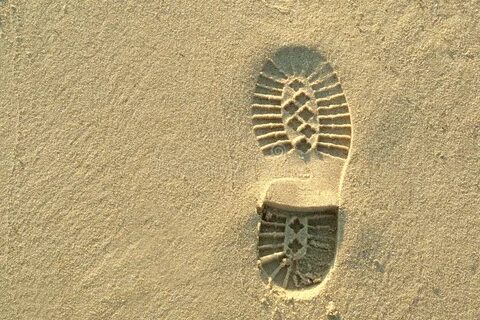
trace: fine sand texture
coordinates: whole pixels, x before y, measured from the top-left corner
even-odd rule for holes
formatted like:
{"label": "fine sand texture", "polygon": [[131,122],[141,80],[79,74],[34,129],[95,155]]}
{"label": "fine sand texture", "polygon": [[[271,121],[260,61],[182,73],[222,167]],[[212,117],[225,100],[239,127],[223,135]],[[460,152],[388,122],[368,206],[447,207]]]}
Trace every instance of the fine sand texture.
{"label": "fine sand texture", "polygon": [[0,319],[305,319],[347,320],[397,319],[480,319],[480,4],[477,0],[315,1],[311,0],[123,1],[52,1],[0,0]]}

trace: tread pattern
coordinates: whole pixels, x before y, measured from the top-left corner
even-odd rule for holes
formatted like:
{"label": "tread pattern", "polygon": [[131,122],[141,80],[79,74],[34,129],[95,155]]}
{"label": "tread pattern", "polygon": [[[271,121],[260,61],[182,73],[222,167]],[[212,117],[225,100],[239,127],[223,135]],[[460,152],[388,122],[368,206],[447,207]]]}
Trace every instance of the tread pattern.
{"label": "tread pattern", "polygon": [[259,75],[253,97],[252,112],[253,128],[262,151],[266,155],[275,155],[297,151],[303,156],[312,153],[346,159],[349,151],[351,139],[351,122],[349,108],[339,80],[331,65],[317,52],[305,47],[281,48],[271,59],[267,59]]}
{"label": "tread pattern", "polygon": [[328,273],[334,260],[336,248],[337,230],[337,214],[336,210],[314,213],[305,213],[291,212],[273,208],[265,207],[259,225],[258,258],[258,264],[267,282],[273,283],[283,288],[292,290],[299,289],[320,283]]}

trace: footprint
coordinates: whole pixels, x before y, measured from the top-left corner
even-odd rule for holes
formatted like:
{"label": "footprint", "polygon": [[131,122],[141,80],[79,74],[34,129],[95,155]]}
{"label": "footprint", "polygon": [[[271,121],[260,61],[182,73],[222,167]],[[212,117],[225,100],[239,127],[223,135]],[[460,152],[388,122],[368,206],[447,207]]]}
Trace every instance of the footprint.
{"label": "footprint", "polygon": [[[337,246],[338,204],[338,197],[343,174],[351,143],[352,132],[349,108],[338,77],[329,62],[317,51],[304,47],[286,47],[277,51],[271,58],[267,59],[259,75],[253,99],[252,112],[253,128],[263,154],[273,158],[272,167],[293,166],[304,172],[308,172],[308,177],[287,176],[269,180],[259,201],[257,210],[261,216],[258,238],[258,265],[266,282],[290,291],[307,290],[314,287],[323,281],[334,264]],[[277,172],[291,173],[296,171],[285,167]],[[294,161],[294,157],[299,157],[304,161]]]}

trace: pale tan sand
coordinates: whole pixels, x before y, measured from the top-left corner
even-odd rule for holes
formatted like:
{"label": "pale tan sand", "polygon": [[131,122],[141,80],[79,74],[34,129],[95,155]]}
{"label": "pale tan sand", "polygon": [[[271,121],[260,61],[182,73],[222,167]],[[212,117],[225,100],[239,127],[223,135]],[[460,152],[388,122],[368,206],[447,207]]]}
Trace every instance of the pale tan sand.
{"label": "pale tan sand", "polygon": [[[0,0],[0,50],[1,134],[0,183],[2,210],[0,319],[467,319],[480,319],[480,22],[479,1],[195,1],[57,2]],[[273,158],[262,155],[253,132],[250,107],[257,77],[266,59],[284,45],[303,45],[323,52],[338,73],[350,107],[354,136],[339,198],[341,234],[335,265],[319,292],[308,299],[287,298],[283,290],[266,287],[257,268],[257,203],[271,179],[310,175],[300,159],[292,159],[285,172],[276,172]]]}

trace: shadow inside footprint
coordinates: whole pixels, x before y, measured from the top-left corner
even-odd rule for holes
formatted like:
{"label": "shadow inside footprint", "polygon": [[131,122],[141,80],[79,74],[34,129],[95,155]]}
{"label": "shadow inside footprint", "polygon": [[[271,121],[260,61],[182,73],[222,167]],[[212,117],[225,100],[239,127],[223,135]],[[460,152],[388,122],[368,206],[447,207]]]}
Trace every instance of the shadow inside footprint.
{"label": "shadow inside footprint", "polygon": [[334,209],[320,212],[294,212],[266,206],[261,214],[258,245],[259,266],[266,281],[270,281],[286,289],[301,289],[321,282],[328,273],[334,261],[336,251],[338,211]]}

